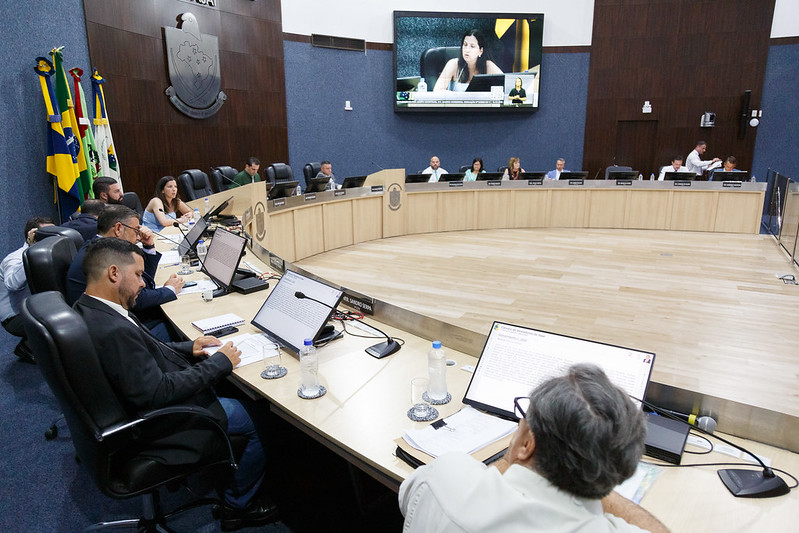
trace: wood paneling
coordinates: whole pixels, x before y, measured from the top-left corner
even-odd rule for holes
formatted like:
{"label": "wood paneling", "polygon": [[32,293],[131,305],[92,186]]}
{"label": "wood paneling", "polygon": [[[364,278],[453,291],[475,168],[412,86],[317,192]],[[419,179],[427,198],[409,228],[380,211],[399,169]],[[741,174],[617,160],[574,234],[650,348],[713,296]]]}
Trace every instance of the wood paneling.
{"label": "wood paneling", "polygon": [[[751,108],[759,109],[769,45],[774,6],[774,0],[765,0],[754,5],[746,0],[715,2],[708,0],[668,0],[645,2],[630,0],[596,0],[590,63],[583,168],[592,172],[613,164],[634,166],[646,175],[669,163],[674,154],[688,155],[697,140],[707,140],[709,148],[706,156],[723,158],[735,154],[742,169],[751,169],[756,130],[747,127],[745,139],[739,140],[738,135],[742,96],[745,90],[752,90]],[[620,121],[654,120],[657,130],[653,141],[641,140],[629,146],[614,146]],[[700,128],[700,116],[707,111],[716,112],[716,127]],[[645,100],[652,102],[652,114],[643,114],[641,109]]]}
{"label": "wood paneling", "polygon": [[[208,173],[210,166],[226,164],[241,169],[248,156],[260,157],[263,167],[272,162],[288,161],[288,148],[281,6],[279,0],[225,0],[213,8],[175,0],[83,0],[91,62],[106,80],[104,88],[125,190],[134,191],[146,202],[152,196],[155,183],[161,175],[176,175],[187,168],[198,168]],[[189,11],[196,16],[202,33],[217,36],[220,48],[221,88],[229,98],[214,116],[201,120],[192,119],[178,112],[169,101],[164,91],[170,85],[162,27],[175,27],[177,15]]]}

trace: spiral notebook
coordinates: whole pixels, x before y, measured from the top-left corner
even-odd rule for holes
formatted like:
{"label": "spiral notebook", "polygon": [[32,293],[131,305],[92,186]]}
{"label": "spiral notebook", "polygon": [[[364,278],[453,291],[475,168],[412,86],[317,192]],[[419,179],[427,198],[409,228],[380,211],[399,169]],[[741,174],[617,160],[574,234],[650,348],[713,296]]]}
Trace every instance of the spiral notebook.
{"label": "spiral notebook", "polygon": [[233,313],[228,313],[226,314],[212,317],[192,322],[192,325],[204,334],[211,334],[214,332],[227,327],[235,327],[243,325],[246,321],[244,319]]}

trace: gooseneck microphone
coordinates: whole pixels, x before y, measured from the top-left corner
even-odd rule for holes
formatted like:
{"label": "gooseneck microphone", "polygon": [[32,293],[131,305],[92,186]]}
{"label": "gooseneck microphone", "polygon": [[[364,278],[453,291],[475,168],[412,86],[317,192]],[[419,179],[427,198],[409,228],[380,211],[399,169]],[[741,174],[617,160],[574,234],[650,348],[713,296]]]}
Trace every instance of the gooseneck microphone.
{"label": "gooseneck microphone", "polygon": [[717,423],[715,419],[707,415],[698,417],[694,414],[687,414],[660,408],[660,411],[671,415],[685,422],[694,427],[697,427],[707,433],[713,434],[717,427]]}
{"label": "gooseneck microphone", "polygon": [[720,479],[734,497],[764,498],[780,496],[790,493],[790,489],[782,478],[776,475],[773,469],[766,465],[759,456],[747,450],[743,447],[717,435],[699,425],[701,419],[709,419],[712,423],[705,421],[703,425],[709,425],[715,430],[716,421],[708,416],[701,417],[693,422],[691,420],[696,415],[687,415],[663,409],[648,402],[644,401],[642,403],[656,412],[671,418],[680,420],[682,416],[686,417],[690,425],[701,432],[710,435],[722,442],[737,449],[750,456],[762,467],[762,471],[746,469],[721,469],[717,471]]}
{"label": "gooseneck microphone", "polygon": [[[353,319],[377,331],[387,339],[387,340],[369,347],[365,350],[368,354],[378,359],[385,357],[394,353],[400,349],[400,345],[392,338],[375,326],[365,323],[359,319],[355,318]],[[305,295],[302,291],[298,291],[293,294],[298,299],[308,299],[335,311],[336,309],[326,303],[312,297]]]}

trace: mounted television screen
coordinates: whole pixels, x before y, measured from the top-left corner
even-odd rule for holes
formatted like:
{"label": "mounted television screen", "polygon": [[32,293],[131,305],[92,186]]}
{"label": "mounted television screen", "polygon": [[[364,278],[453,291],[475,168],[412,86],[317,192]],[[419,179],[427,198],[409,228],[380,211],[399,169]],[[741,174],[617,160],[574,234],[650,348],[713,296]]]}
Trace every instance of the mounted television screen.
{"label": "mounted television screen", "polygon": [[516,13],[450,13],[394,11],[394,32],[395,112],[455,111],[467,108],[471,110],[499,110],[503,112],[534,111],[539,108],[539,91],[544,14]]}

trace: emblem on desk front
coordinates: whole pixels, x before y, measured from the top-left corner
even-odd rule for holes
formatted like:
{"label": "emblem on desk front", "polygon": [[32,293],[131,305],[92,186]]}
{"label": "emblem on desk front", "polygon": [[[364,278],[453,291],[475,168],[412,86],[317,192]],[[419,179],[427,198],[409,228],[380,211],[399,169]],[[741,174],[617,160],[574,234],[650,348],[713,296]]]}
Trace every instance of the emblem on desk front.
{"label": "emblem on desk front", "polygon": [[398,211],[401,207],[401,199],[402,187],[397,183],[393,183],[388,187],[389,195],[389,209],[393,211]]}
{"label": "emblem on desk front", "polygon": [[266,208],[262,202],[257,202],[255,206],[254,215],[256,230],[256,234],[255,234],[257,241],[262,242],[265,237],[265,218]]}
{"label": "emblem on desk front", "polygon": [[176,28],[164,27],[168,71],[171,84],[165,91],[171,102],[180,112],[192,118],[203,119],[214,115],[221,107],[227,97],[221,90],[221,81],[218,39],[214,36],[200,33],[198,20],[193,13],[186,12],[178,15],[178,24]]}

